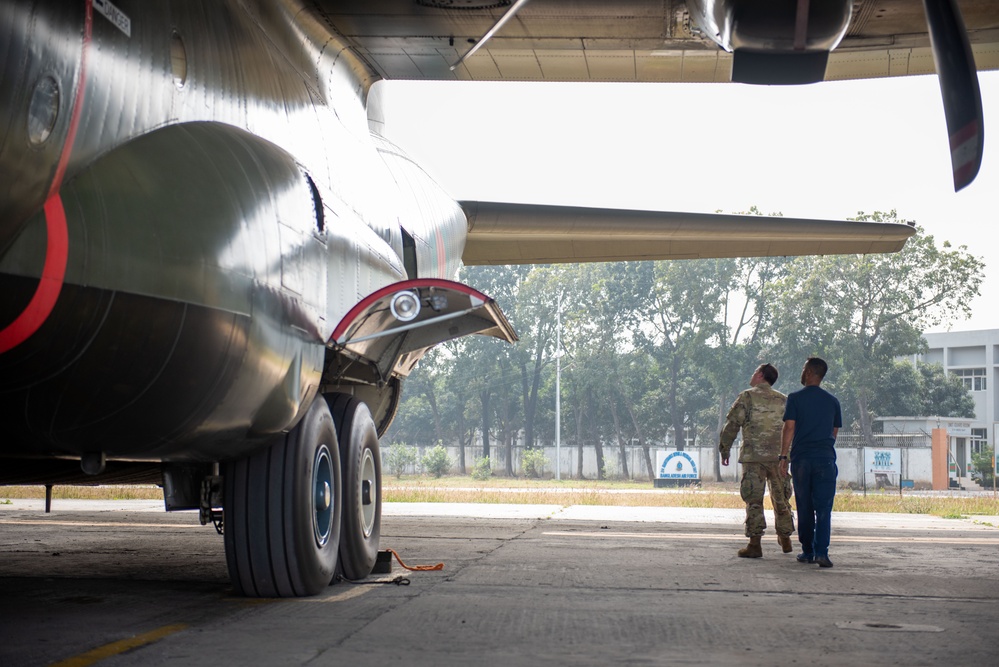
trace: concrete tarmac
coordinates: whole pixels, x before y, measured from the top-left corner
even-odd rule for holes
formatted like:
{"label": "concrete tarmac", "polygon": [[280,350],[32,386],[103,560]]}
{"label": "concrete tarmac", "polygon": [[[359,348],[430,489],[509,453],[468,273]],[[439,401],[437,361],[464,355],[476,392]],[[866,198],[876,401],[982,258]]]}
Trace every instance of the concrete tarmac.
{"label": "concrete tarmac", "polygon": [[393,572],[363,585],[340,583],[309,599],[258,600],[233,597],[227,578],[222,539],[212,527],[200,526],[195,513],[163,513],[160,501],[55,501],[52,514],[43,514],[41,501],[18,500],[0,507],[0,666],[105,665],[416,665],[976,665],[995,664],[999,650],[999,518],[947,519],[921,515],[835,513],[830,570],[798,563],[780,551],[772,531],[765,536],[763,559],[739,559],[735,551],[744,544],[741,510],[515,505],[386,504],[381,547],[395,549],[408,565],[444,563],[443,571],[409,572],[394,564]]}

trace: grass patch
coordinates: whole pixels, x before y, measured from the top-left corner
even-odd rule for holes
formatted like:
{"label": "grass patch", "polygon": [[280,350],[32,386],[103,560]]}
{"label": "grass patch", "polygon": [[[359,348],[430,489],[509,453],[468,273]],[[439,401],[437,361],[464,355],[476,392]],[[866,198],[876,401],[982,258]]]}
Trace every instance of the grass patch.
{"label": "grass patch", "polygon": [[[521,480],[513,478],[492,478],[486,481],[454,476],[436,480],[412,478],[384,480],[383,499],[388,502],[495,503],[526,504],[635,506],[660,507],[689,507],[739,509],[746,507],[739,494],[737,483],[707,483],[692,489],[652,489],[649,482],[634,482],[575,480]],[[974,515],[999,516],[999,501],[989,496],[943,497],[916,495],[900,496],[894,493],[870,493],[866,495],[848,490],[838,490],[833,511],[915,514],[927,514],[950,518],[963,518]],[[764,500],[766,509],[773,509],[768,495]]]}
{"label": "grass patch", "polygon": [[912,514],[928,514],[948,518],[965,518],[972,515],[999,515],[999,502],[992,496],[945,497],[909,495],[901,497],[894,493],[868,493],[866,497],[862,494],[850,491],[838,491],[834,503],[834,511],[873,512]]}
{"label": "grass patch", "polygon": [[[408,475],[401,478],[383,474],[383,486],[442,488],[456,488],[533,489],[574,489],[578,488],[591,489],[624,490],[650,490],[652,485],[650,481],[622,480],[611,480],[539,479],[493,476],[485,480],[474,479],[469,475],[449,475],[436,479],[428,477]],[[710,483],[706,483],[702,488],[707,488]]]}
{"label": "grass patch", "polygon": [[696,490],[663,490],[651,493],[625,489],[615,490],[604,488],[530,488],[520,489],[506,486],[498,488],[484,487],[445,488],[401,486],[386,486],[383,490],[383,501],[388,502],[430,502],[453,503],[520,504],[629,506],[668,507],[716,507],[741,508],[745,505],[737,495]]}
{"label": "grass patch", "polygon": [[[705,482],[699,487],[676,489],[654,489],[649,481],[544,480],[497,477],[478,481],[468,476],[449,476],[438,479],[407,475],[402,480],[387,475],[383,480],[383,501],[389,502],[517,504],[681,507],[743,509],[744,505],[735,482],[719,483]],[[999,501],[991,496],[943,497],[911,494],[903,496],[890,492],[859,492],[842,489],[837,491],[833,511],[926,514],[956,519],[977,516],[999,516]],[[54,486],[53,499],[162,500],[162,489],[153,485],[138,486]],[[44,486],[0,486],[0,504],[10,504],[10,498],[44,498]],[[773,509],[768,495],[765,499],[766,509]]]}
{"label": "grass patch", "polygon": [[[52,499],[83,499],[106,500],[163,500],[163,492],[160,487],[153,485],[63,486],[55,485],[52,490]],[[25,499],[45,499],[45,486],[8,486],[0,488],[0,498],[8,499],[12,498]]]}

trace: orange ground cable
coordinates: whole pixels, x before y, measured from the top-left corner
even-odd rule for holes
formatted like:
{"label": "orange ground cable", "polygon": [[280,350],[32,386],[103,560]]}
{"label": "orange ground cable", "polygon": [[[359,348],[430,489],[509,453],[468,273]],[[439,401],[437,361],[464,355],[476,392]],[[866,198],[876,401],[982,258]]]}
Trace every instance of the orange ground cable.
{"label": "orange ground cable", "polygon": [[386,549],[386,551],[394,555],[399,564],[405,569],[412,571],[431,571],[442,570],[444,567],[444,563],[438,563],[434,565],[426,565],[410,566],[405,564],[397,552],[392,549]]}

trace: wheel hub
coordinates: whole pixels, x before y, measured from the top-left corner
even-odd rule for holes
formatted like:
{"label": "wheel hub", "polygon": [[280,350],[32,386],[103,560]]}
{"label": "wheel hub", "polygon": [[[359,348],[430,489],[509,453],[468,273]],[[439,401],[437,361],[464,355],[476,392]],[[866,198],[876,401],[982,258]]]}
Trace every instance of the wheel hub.
{"label": "wheel hub", "polygon": [[329,450],[325,444],[317,448],[313,469],[312,485],[314,497],[313,520],[314,536],[318,547],[324,547],[331,537],[334,516],[332,490],[334,476],[332,460]]}
{"label": "wheel hub", "polygon": [[328,509],[331,504],[331,493],[329,484],[323,481],[321,488],[317,488],[316,501],[316,510],[322,512]]}
{"label": "wheel hub", "polygon": [[362,528],[365,537],[369,537],[373,531],[376,514],[377,482],[374,458],[371,449],[365,448],[361,465],[360,486]]}

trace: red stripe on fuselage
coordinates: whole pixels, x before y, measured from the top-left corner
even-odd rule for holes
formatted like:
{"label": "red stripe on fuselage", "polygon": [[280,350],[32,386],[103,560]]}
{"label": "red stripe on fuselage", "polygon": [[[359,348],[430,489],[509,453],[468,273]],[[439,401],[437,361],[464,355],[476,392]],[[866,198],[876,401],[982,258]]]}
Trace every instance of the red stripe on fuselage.
{"label": "red stripe on fuselage", "polygon": [[85,0],[85,19],[79,79],[66,137],[44,207],[47,239],[45,259],[41,277],[35,292],[24,311],[10,324],[0,331],[0,354],[20,344],[36,332],[50,315],[63,286],[68,257],[68,234],[65,210],[59,193],[78,129],[86,82],[86,64],[92,30],[92,0]]}
{"label": "red stripe on fuselage", "polygon": [[0,354],[22,343],[38,329],[51,313],[63,285],[68,254],[68,235],[64,208],[60,197],[57,193],[46,201],[44,208],[46,222],[47,242],[45,261],[41,277],[35,292],[27,307],[14,321],[0,332]]}
{"label": "red stripe on fuselage", "polygon": [[91,39],[92,27],[92,0],[85,0],[85,22],[80,67],[80,73],[78,85],[66,138],[54,178],[49,191],[49,196],[56,194],[61,187],[78,128],[84,95],[87,70],[87,56]]}

